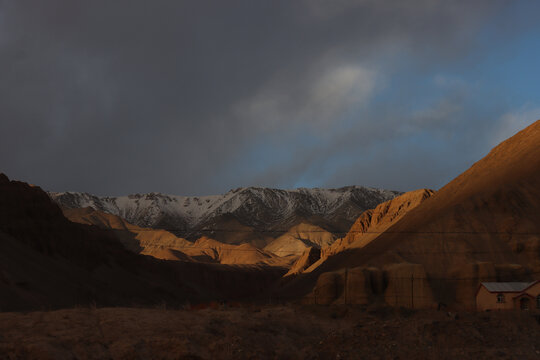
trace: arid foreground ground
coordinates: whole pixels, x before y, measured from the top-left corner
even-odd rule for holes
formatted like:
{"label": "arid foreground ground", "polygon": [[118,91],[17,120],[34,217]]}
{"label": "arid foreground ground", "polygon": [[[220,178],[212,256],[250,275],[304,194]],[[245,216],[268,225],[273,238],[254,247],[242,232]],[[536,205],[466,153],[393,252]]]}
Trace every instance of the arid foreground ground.
{"label": "arid foreground ground", "polygon": [[46,312],[18,313],[0,313],[0,359],[9,359],[201,359],[431,359],[438,358],[458,359],[467,358],[540,359],[540,324],[528,313],[449,313],[445,312],[380,309],[363,309],[356,307],[301,307],[289,306],[253,307],[193,310],[138,309],[134,308],[80,308]]}

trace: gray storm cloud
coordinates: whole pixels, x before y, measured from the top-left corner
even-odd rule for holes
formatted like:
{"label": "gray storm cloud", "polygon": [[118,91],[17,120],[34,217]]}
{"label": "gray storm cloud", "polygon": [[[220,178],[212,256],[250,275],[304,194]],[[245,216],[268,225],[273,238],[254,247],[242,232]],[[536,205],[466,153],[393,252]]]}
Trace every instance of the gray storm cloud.
{"label": "gray storm cloud", "polygon": [[[339,186],[364,180],[370,184],[395,188],[420,187],[436,183],[449,174],[422,174],[412,167],[403,184],[391,180],[392,155],[377,152],[378,143],[390,143],[395,139],[431,127],[446,129],[447,119],[464,107],[458,95],[410,115],[379,105],[372,105],[373,97],[384,90],[387,82],[406,60],[413,63],[412,70],[420,73],[465,55],[477,45],[472,35],[487,18],[504,9],[504,1],[344,1],[59,1],[4,1],[0,1],[0,118],[0,171],[51,190],[70,190],[109,194],[157,191],[180,194],[204,194],[221,192],[243,185],[292,186],[309,175],[313,184]],[[286,149],[290,159],[277,164],[261,165],[257,158],[245,160],[243,154],[261,142]],[[343,173],[317,178],[320,168],[344,154],[359,153],[354,162],[335,167]],[[319,143],[303,144],[306,133],[318,138]],[[411,154],[422,153],[417,149],[411,149]],[[361,154],[373,154],[364,159]]]}

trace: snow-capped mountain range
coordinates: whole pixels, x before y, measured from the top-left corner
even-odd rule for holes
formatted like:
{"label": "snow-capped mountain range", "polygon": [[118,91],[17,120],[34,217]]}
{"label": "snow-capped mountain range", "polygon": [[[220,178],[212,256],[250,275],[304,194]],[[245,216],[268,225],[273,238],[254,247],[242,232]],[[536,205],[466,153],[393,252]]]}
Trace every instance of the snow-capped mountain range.
{"label": "snow-capped mountain range", "polygon": [[119,216],[136,225],[145,227],[166,229],[180,236],[189,237],[213,226],[218,226],[225,219],[238,222],[240,226],[247,226],[257,231],[286,231],[289,227],[304,221],[312,222],[327,228],[331,231],[347,231],[349,227],[363,211],[373,208],[379,204],[401,194],[401,192],[356,186],[350,186],[336,189],[304,188],[285,190],[249,187],[232,190],[222,195],[201,196],[197,197],[166,195],[158,193],[138,194],[115,197],[107,197],[97,196],[86,193],[66,192],[58,193],[50,192],[49,196],[62,207],[77,208],[89,207]]}

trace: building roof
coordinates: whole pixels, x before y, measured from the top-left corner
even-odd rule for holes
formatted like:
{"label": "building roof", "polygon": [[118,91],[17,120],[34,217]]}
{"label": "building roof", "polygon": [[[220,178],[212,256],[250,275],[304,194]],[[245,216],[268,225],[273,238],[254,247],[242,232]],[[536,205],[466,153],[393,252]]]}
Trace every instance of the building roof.
{"label": "building roof", "polygon": [[482,282],[481,284],[490,292],[521,292],[537,282],[536,280],[532,282]]}
{"label": "building roof", "polygon": [[527,293],[523,292],[524,293],[519,293],[519,294],[513,297],[513,299],[516,299],[522,297],[528,297],[534,299],[534,296],[531,295]]}

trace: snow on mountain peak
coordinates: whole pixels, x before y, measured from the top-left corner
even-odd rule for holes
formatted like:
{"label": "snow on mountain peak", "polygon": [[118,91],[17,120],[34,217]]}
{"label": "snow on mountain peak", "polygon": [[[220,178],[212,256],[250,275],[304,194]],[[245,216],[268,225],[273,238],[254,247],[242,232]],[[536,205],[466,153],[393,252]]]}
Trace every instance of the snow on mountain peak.
{"label": "snow on mountain peak", "polygon": [[246,187],[233,189],[222,195],[192,196],[180,196],[157,193],[137,194],[116,197],[98,196],[86,193],[65,192],[61,193],[49,193],[50,197],[62,206],[70,208],[90,207],[122,217],[134,224],[145,227],[157,227],[189,230],[220,216],[231,215],[245,225],[258,227],[273,226],[280,222],[290,223],[291,218],[298,215],[306,217],[315,216],[326,218],[344,217],[346,221],[352,222],[363,211],[374,207],[380,203],[391,199],[400,194],[400,192],[357,186],[349,186],[335,189],[313,188],[301,188],[288,190],[254,187]]}

